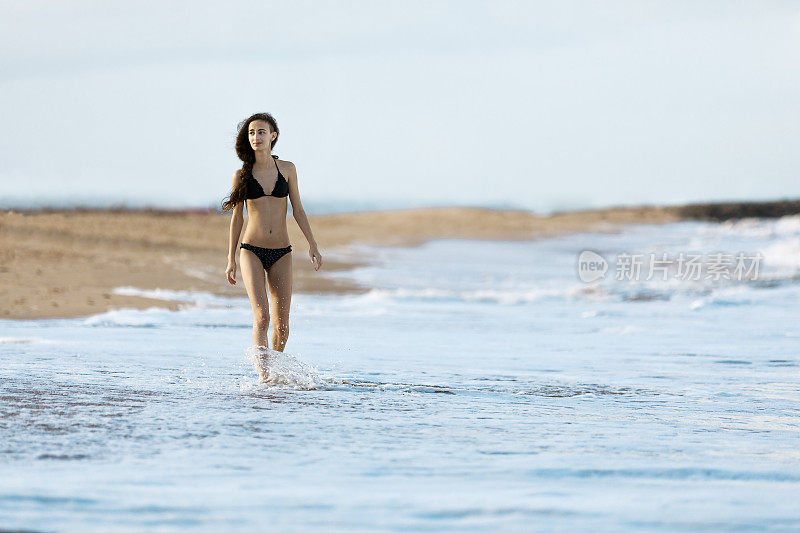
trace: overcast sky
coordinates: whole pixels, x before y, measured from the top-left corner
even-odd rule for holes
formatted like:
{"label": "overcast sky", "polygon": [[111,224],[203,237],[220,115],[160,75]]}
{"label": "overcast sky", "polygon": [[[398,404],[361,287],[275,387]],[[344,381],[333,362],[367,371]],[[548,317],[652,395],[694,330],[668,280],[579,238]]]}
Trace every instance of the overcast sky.
{"label": "overcast sky", "polygon": [[273,152],[297,165],[301,196],[310,212],[331,204],[401,206],[430,205],[502,205],[540,210],[630,204],[670,204],[695,201],[800,197],[800,60],[800,4],[796,2],[673,1],[515,2],[374,1],[312,2],[28,1],[0,0],[0,206],[34,202],[185,206],[216,206],[229,191],[232,172],[241,165],[232,149],[236,124],[252,113],[265,110],[276,116],[282,134]]}

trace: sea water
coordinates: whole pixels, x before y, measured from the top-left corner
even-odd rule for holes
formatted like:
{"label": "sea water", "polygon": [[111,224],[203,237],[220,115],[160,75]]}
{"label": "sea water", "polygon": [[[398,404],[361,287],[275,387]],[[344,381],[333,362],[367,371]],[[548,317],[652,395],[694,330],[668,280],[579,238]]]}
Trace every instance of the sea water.
{"label": "sea water", "polygon": [[[323,530],[552,531],[800,530],[800,344],[798,336],[800,285],[800,217],[773,220],[629,226],[621,232],[580,234],[528,241],[441,240],[410,248],[353,245],[327,254],[370,260],[368,268],[319,275],[346,276],[373,289],[361,295],[293,295],[289,341],[283,355],[250,345],[252,319],[248,299],[120,286],[116,292],[180,301],[183,309],[116,310],[78,319],[0,321],[0,527],[48,531],[296,531]],[[622,257],[701,254],[704,271],[699,280],[682,277],[676,264],[646,280],[648,272],[626,278]],[[742,281],[709,274],[714,252],[761,256],[758,275]],[[602,279],[582,281],[578,258],[588,250],[608,266]],[[260,382],[259,368],[272,378]]]}

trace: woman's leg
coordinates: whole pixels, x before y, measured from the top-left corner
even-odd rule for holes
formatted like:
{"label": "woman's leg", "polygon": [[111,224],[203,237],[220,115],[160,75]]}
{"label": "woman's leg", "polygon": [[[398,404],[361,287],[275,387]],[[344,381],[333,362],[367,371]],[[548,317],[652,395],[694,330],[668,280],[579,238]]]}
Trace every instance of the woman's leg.
{"label": "woman's leg", "polygon": [[242,277],[251,305],[253,313],[253,326],[252,335],[253,345],[268,346],[267,333],[270,321],[269,310],[269,303],[267,298],[265,272],[261,261],[251,250],[241,249],[240,254],[240,262]]}
{"label": "woman's leg", "polygon": [[289,331],[289,318],[292,290],[292,253],[290,252],[278,259],[269,269],[267,273],[271,304],[272,326],[272,349],[282,352],[288,339]]}

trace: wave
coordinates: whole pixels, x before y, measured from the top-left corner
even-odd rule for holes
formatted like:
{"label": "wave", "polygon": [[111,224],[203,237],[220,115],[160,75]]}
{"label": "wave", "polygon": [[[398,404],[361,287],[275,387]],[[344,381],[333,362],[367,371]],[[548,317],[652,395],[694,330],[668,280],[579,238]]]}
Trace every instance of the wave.
{"label": "wave", "polygon": [[596,285],[571,285],[557,288],[503,289],[444,289],[431,287],[423,288],[375,288],[359,298],[376,301],[400,299],[405,300],[476,302],[486,302],[504,305],[518,305],[536,302],[546,299],[557,298],[603,297],[606,293],[603,289]]}
{"label": "wave", "polygon": [[800,235],[800,215],[792,215],[774,219],[747,218],[738,220],[732,220],[705,226],[699,231],[702,233],[712,233],[728,235],[733,235],[762,238],[768,238]]}
{"label": "wave", "polygon": [[57,342],[46,339],[37,337],[0,337],[0,344],[54,344]]}
{"label": "wave", "polygon": [[[380,303],[402,300],[411,300],[431,302],[483,302],[509,306],[525,305],[550,300],[584,300],[588,302],[647,302],[670,301],[677,297],[688,297],[698,301],[702,301],[702,305],[746,305],[761,298],[756,291],[792,285],[796,278],[790,277],[758,281],[711,285],[700,283],[678,283],[661,286],[654,284],[635,286],[620,282],[615,284],[572,285],[556,289],[498,290],[451,290],[430,288],[414,289],[397,288],[393,289],[372,289],[369,293],[355,297],[354,304],[363,305],[375,305],[375,312],[386,313],[388,309],[379,307]],[[584,318],[594,316],[589,313]]]}
{"label": "wave", "polygon": [[794,238],[774,243],[764,247],[759,251],[762,253],[764,264],[771,268],[777,269],[782,276],[793,275],[800,270],[800,239]]}
{"label": "wave", "polygon": [[98,327],[107,326],[119,326],[149,328],[150,327],[161,327],[167,323],[169,314],[174,312],[167,309],[156,307],[152,307],[145,309],[140,309],[128,308],[112,310],[87,317],[81,321],[81,325]]}
{"label": "wave", "polygon": [[229,307],[240,303],[243,298],[239,297],[228,297],[220,296],[204,291],[175,290],[155,288],[157,289],[143,289],[130,286],[115,287],[112,292],[120,295],[135,296],[159,300],[191,303],[199,307]]}
{"label": "wave", "polygon": [[645,468],[591,469],[555,468],[532,469],[525,472],[528,476],[548,478],[634,478],[680,480],[689,480],[693,479],[704,480],[766,481],[795,483],[800,482],[800,474],[783,471],[763,471],[729,470],[714,468],[690,467],[678,467],[674,468]]}

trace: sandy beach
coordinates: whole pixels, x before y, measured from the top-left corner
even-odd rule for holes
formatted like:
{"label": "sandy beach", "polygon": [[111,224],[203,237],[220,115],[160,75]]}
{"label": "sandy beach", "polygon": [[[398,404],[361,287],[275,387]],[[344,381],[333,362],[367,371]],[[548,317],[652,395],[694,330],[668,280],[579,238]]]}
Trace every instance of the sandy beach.
{"label": "sandy beach", "polygon": [[[119,308],[179,307],[179,303],[113,293],[115,287],[132,286],[141,289],[162,289],[204,291],[225,296],[247,296],[239,272],[236,286],[227,284],[225,273],[230,214],[144,210],[77,210],[61,211],[48,210],[28,211],[5,210],[0,215],[0,319],[62,318],[84,316]],[[775,202],[766,204],[727,204],[721,206],[637,207],[576,211],[543,216],[524,211],[461,207],[430,208],[308,216],[324,261],[321,271],[315,272],[309,260],[307,243],[292,217],[287,220],[293,249],[294,291],[308,293],[364,291],[363,287],[323,276],[322,272],[351,269],[357,263],[338,261],[330,254],[345,249],[353,243],[413,246],[432,239],[450,238],[518,240],[543,238],[574,231],[613,232],[626,223],[666,223],[688,218],[725,218],[739,216],[776,216],[798,211],[798,202]]]}

